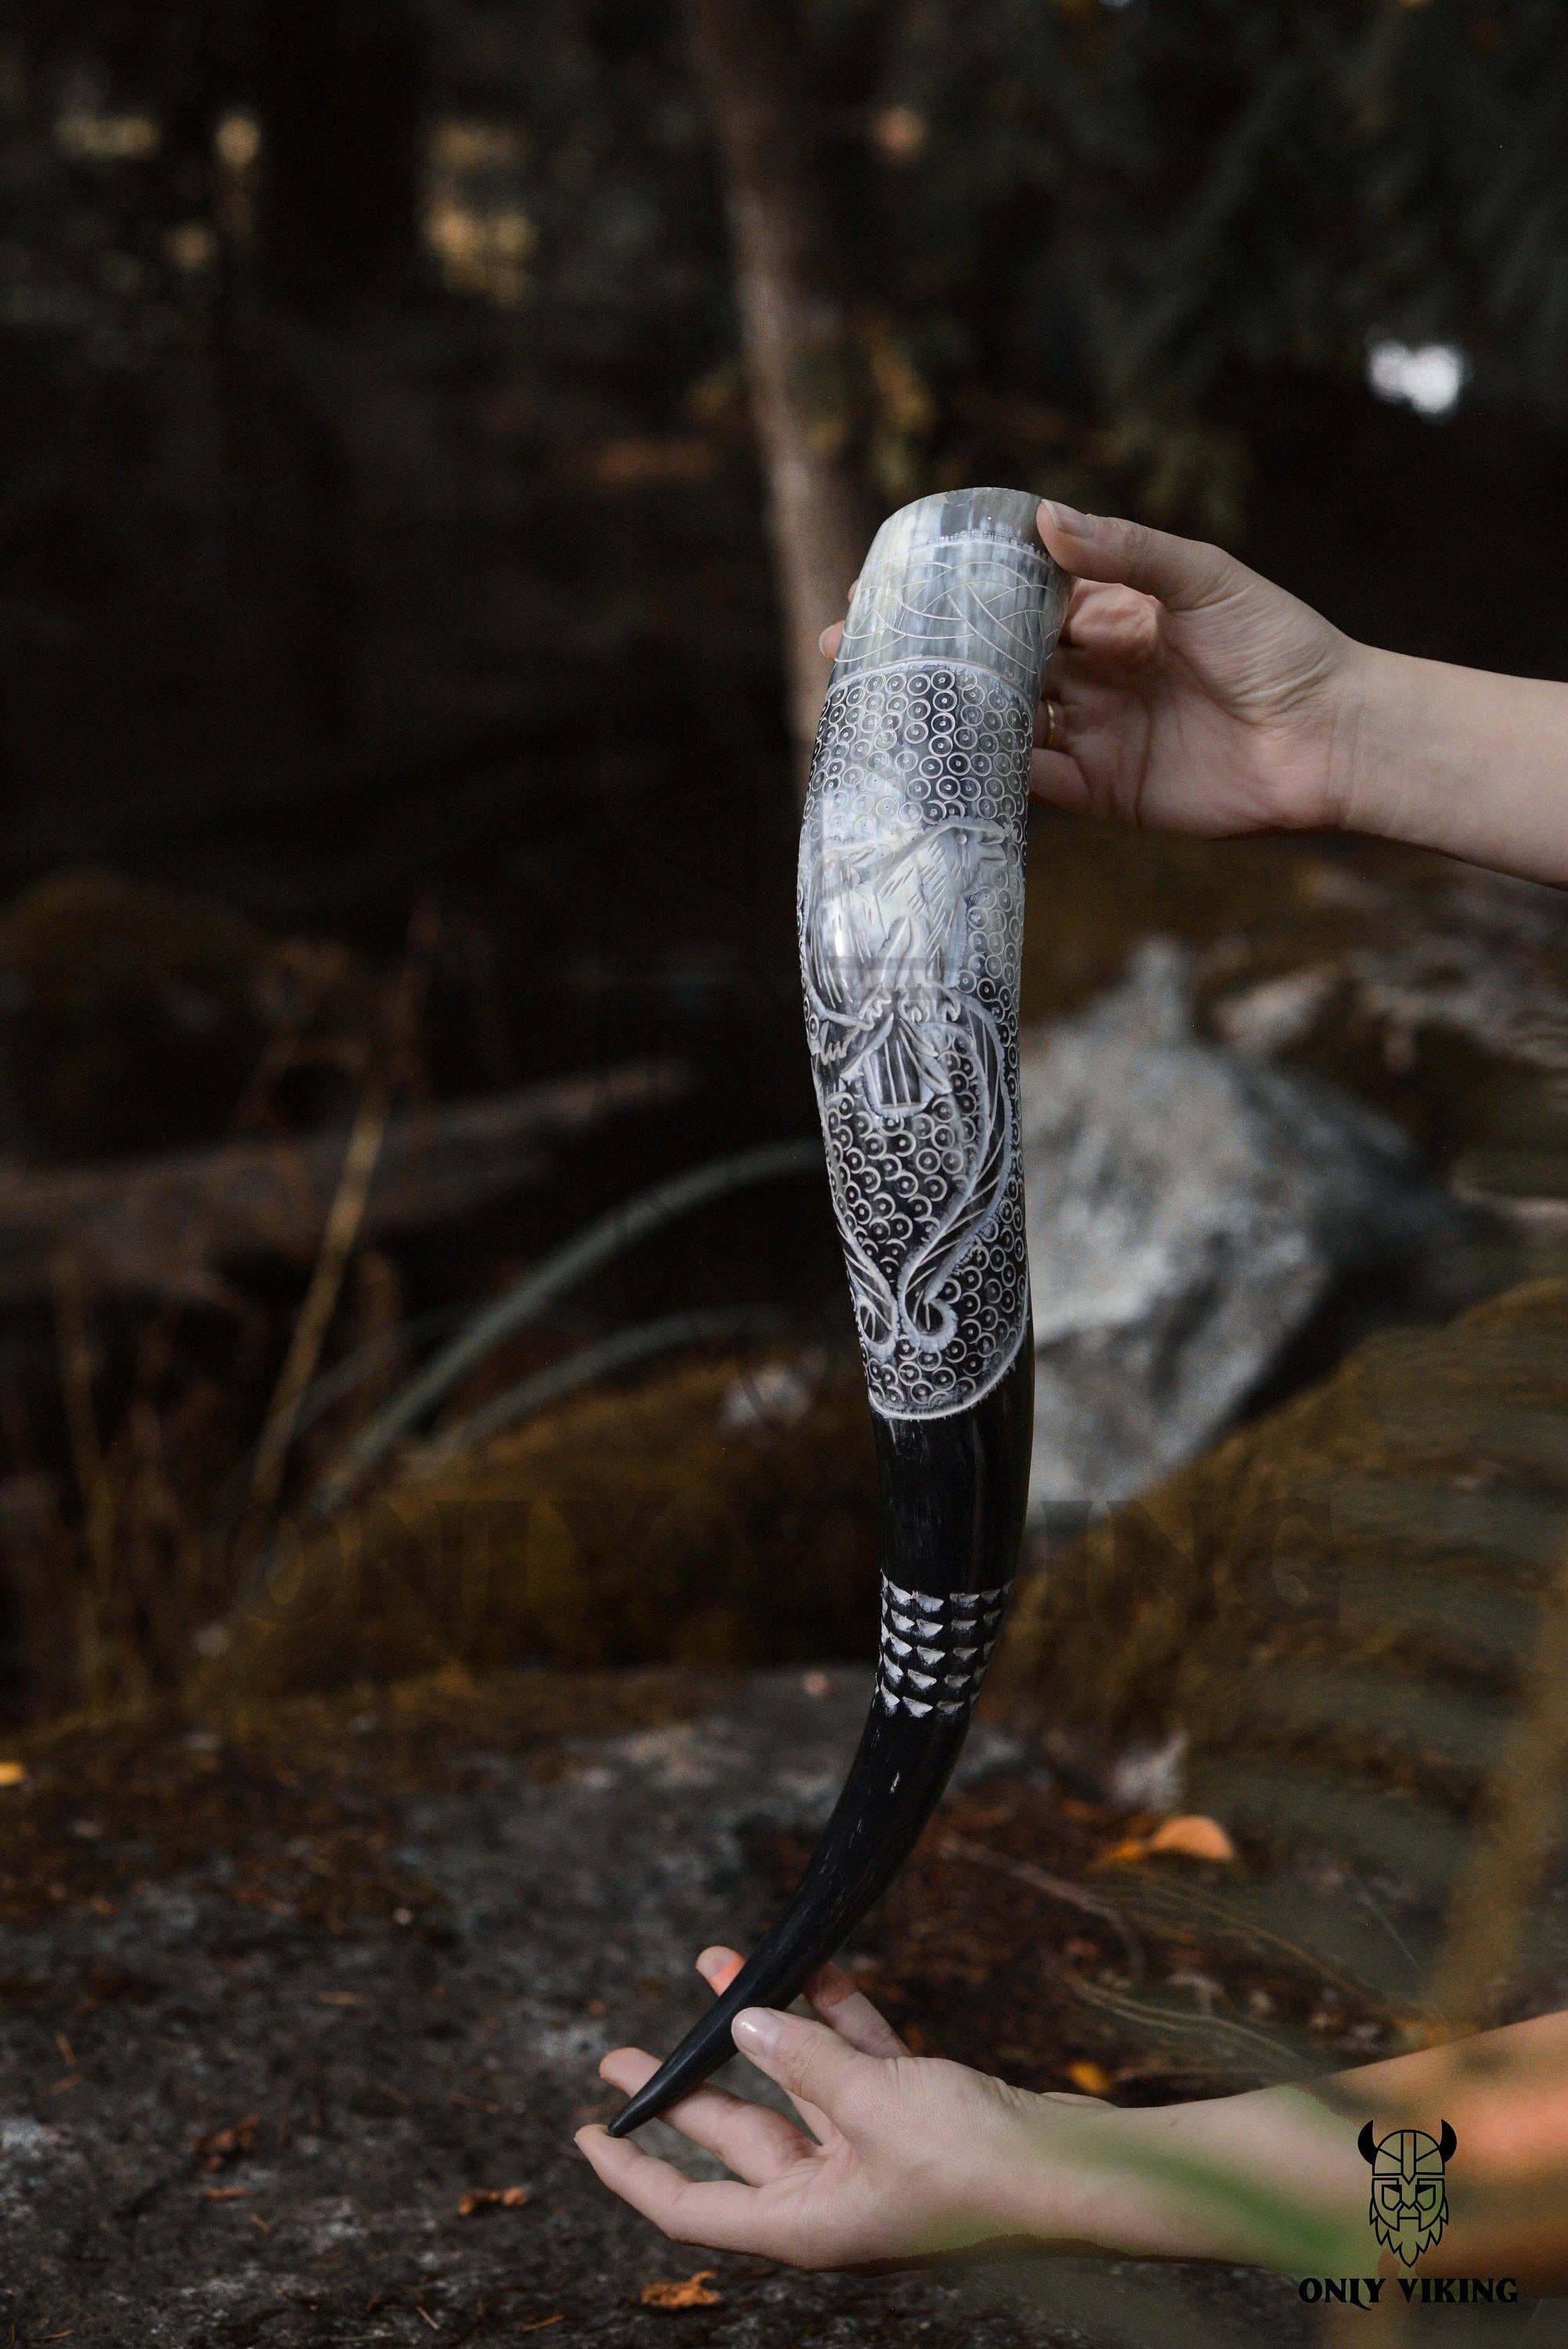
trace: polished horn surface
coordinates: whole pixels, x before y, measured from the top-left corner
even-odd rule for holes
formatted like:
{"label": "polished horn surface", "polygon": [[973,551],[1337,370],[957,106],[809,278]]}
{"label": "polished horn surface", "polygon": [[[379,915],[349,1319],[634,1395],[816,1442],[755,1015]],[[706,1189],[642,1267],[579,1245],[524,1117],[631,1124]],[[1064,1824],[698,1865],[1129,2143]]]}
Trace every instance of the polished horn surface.
{"label": "polished horn surface", "polygon": [[863,567],[823,707],[802,825],[798,904],[808,1043],[876,1434],[882,1519],[882,1636],[871,1714],[839,1801],[792,1901],[732,1983],[659,2071],[609,2124],[624,2136],[695,2086],[732,2053],[731,2020],[747,2004],[787,2005],[901,1868],[947,1782],[1000,1627],[1022,1540],[1031,1447],[1033,1363],[1018,1128],[1016,1047],[1029,756],[1043,673],[1062,620],[1068,583],[1039,544],[1032,496],[982,488],[923,498],[883,523]]}

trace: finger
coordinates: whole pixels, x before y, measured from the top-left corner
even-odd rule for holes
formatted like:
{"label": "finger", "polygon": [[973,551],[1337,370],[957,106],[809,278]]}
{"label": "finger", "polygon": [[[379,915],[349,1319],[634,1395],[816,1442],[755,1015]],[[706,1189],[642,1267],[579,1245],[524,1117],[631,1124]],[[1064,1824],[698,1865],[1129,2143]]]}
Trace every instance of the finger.
{"label": "finger", "polygon": [[1063,670],[1066,667],[1054,664],[1047,676],[1045,691],[1036,711],[1032,740],[1036,749],[1060,748],[1063,735],[1068,722],[1068,714],[1063,696]]}
{"label": "finger", "polygon": [[1233,596],[1251,574],[1218,546],[1175,536],[1125,519],[1087,515],[1058,502],[1041,501],[1037,528],[1052,557],[1079,579],[1121,584],[1154,596],[1173,612],[1191,611]]}
{"label": "finger", "polygon": [[830,1961],[807,1983],[806,1996],[820,2017],[841,2038],[862,2054],[882,2060],[912,2054],[893,2028],[845,1970]]}
{"label": "finger", "polygon": [[[697,1969],[717,1994],[728,1987],[741,1969],[744,1961],[738,1953],[724,1945],[717,1945],[702,1951],[696,1961]],[[796,2100],[799,2116],[818,2144],[825,2142],[833,2135],[832,2123],[817,2107],[803,2098]],[[808,2140],[802,2139],[802,2148],[809,2149]]]}
{"label": "finger", "polygon": [[1078,813],[1092,812],[1094,800],[1077,760],[1059,750],[1036,750],[1031,756],[1029,783],[1031,798]]}
{"label": "finger", "polygon": [[[779,2176],[814,2150],[810,2142],[783,2114],[707,2085],[672,2104],[660,2117],[696,2145],[718,2157],[742,2180],[756,2187]],[[636,2048],[621,2048],[607,2055],[599,2065],[600,2075],[629,2096],[658,2070],[658,2059]]]}
{"label": "finger", "polygon": [[844,623],[841,621],[833,624],[823,630],[819,639],[820,649],[825,657],[831,659],[836,657],[841,643],[844,631]]}
{"label": "finger", "polygon": [[762,2071],[798,2100],[804,2099],[844,2133],[863,2091],[877,2075],[865,2054],[852,2047],[822,2023],[762,2007],[750,2007],[738,2014],[732,2027],[736,2045]]}
{"label": "finger", "polygon": [[1076,578],[1072,582],[1066,610],[1057,641],[1058,649],[1070,647],[1074,641],[1076,626],[1083,615],[1086,605],[1092,602],[1100,583]]}
{"label": "finger", "polygon": [[733,2181],[695,2182],[686,2178],[670,2164],[647,2154],[629,2139],[613,2139],[602,2125],[593,2125],[576,2132],[575,2143],[602,2182],[675,2240],[713,2249],[768,2255],[769,2231],[756,2188]]}

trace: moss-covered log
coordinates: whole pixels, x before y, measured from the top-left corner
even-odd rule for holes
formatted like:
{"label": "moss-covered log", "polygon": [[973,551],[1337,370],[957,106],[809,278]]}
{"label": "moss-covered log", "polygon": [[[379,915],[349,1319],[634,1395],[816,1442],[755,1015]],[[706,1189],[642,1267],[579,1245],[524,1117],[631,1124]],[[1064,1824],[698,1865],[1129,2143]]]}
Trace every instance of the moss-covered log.
{"label": "moss-covered log", "polygon": [[368,1680],[389,1681],[457,1662],[475,1671],[528,1663],[581,1666],[654,1662],[717,1665],[871,1654],[876,1619],[874,1482],[865,1405],[857,1373],[831,1377],[814,1393],[794,1371],[782,1385],[763,1362],[689,1363],[635,1390],[580,1398],[423,1477],[414,1471],[280,1558],[263,1600],[244,1615],[208,1686],[216,1701],[247,1702]]}
{"label": "moss-covered log", "polygon": [[1542,1604],[1568,1551],[1568,1281],[1520,1286],[1445,1327],[1387,1332],[1363,1344],[1328,1381],[1230,1440],[1038,1567],[1021,1589],[994,1676],[995,1692],[1056,1731],[1107,1746],[1184,1739],[1198,1779],[1219,1773],[1239,1800],[1248,1779],[1266,1810],[1292,1769],[1348,1775],[1359,1794],[1403,1790],[1449,1810],[1464,1810],[1494,1762],[1538,1643]]}

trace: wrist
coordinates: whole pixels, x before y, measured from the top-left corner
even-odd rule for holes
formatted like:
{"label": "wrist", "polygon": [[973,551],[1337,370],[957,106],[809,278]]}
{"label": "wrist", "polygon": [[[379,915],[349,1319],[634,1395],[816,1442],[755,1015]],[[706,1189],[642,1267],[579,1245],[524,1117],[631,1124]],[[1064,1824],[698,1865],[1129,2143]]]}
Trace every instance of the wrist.
{"label": "wrist", "polygon": [[1378,836],[1389,836],[1391,814],[1387,802],[1391,774],[1390,713],[1398,697],[1397,657],[1347,637],[1332,690],[1325,754],[1324,791],[1326,816],[1331,828]]}
{"label": "wrist", "polygon": [[1137,2110],[1045,2094],[1024,2098],[1016,2144],[999,2168],[994,2209],[1009,2231],[1059,2249],[1091,2249],[1111,2256],[1204,2257],[1212,2252],[1189,2202],[1171,2178],[1171,2148],[1161,2141],[1175,2109]]}

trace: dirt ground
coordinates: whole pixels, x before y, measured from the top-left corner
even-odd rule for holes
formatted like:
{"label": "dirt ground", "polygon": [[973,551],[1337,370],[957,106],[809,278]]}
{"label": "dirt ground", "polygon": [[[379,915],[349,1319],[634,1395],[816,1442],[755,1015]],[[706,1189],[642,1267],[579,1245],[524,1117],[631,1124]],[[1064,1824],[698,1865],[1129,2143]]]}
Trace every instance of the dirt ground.
{"label": "dirt ground", "polygon": [[[849,1670],[704,1682],[669,1675],[531,1676],[294,1709],[250,1730],[65,1732],[26,1748],[0,1791],[0,2341],[210,2349],[438,2341],[789,2344],[915,2340],[932,2349],[1305,2343],[1318,2337],[1290,2282],[1254,2274],[1054,2261],[891,2278],[809,2277],[669,2245],[603,2193],[570,2144],[573,2125],[614,2107],[594,2075],[599,2054],[626,2038],[667,2050],[698,2005],[690,1959],[706,1940],[755,1933],[799,1845],[830,1803],[864,1710],[864,1675]],[[982,2061],[1006,2022],[986,2018],[986,1909],[943,1898],[929,1847],[861,1953],[902,2022],[932,2035],[969,2009],[953,2052]],[[942,1826],[1038,1855],[1048,1808],[1062,1821],[1049,1864],[1080,1877],[1107,1822],[1055,1793],[998,1731],[981,1726]],[[1020,1879],[988,1895],[1008,1971],[990,1970],[1006,2002],[1024,1994],[1045,1946],[1078,1937],[1070,1962],[1093,1965],[1105,1920],[1026,1901]],[[1044,2084],[1093,2048],[1123,2094],[1171,2094],[1176,2075],[1118,2062],[1099,2014],[1088,2040],[1016,2019],[1010,2074]],[[644,2287],[685,2280],[712,2271],[686,2307],[647,2304]],[[929,1901],[944,1920],[935,1954],[920,1921]]]}

